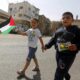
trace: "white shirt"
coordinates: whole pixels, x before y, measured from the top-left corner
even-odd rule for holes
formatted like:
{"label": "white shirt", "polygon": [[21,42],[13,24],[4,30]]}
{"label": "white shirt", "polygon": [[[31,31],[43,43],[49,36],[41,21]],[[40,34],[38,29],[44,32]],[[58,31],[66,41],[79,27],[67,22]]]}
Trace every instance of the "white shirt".
{"label": "white shirt", "polygon": [[30,28],[32,29],[28,29],[26,32],[28,37],[28,46],[31,47],[36,48],[37,47],[38,39],[40,36],[41,38],[41,33],[39,29],[35,28],[37,29]]}

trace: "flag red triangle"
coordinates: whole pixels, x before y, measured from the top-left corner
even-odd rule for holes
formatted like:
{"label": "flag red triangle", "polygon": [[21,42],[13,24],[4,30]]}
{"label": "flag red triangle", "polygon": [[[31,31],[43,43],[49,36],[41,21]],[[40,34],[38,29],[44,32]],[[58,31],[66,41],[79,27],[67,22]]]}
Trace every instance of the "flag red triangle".
{"label": "flag red triangle", "polygon": [[15,23],[13,18],[12,17],[11,15],[10,22],[10,26],[15,26]]}

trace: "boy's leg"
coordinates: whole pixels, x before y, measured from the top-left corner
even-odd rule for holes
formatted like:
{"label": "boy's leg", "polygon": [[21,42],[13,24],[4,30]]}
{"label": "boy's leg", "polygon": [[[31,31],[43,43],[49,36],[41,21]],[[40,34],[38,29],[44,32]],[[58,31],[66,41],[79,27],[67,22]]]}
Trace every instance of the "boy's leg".
{"label": "boy's leg", "polygon": [[59,53],[56,53],[56,58],[57,66],[54,78],[54,80],[63,80],[64,76],[63,70],[60,68],[60,65],[62,65],[61,57]]}
{"label": "boy's leg", "polygon": [[34,48],[33,51],[32,57],[35,64],[35,68],[31,71],[39,71],[39,66],[38,61],[35,54],[37,50],[37,48]]}
{"label": "boy's leg", "polygon": [[63,62],[65,61],[60,59],[58,63],[58,64],[55,75],[55,79],[53,80],[63,80],[65,77],[65,80],[70,80],[70,76],[68,72],[69,68],[69,66],[65,63],[67,62]]}
{"label": "boy's leg", "polygon": [[31,62],[27,60],[25,65],[24,66],[23,70],[21,71],[25,72],[27,69],[30,63]]}
{"label": "boy's leg", "polygon": [[33,56],[33,48],[29,47],[29,52],[28,56],[26,60],[26,62],[22,70],[17,72],[19,74],[25,74],[25,72],[27,69],[30,63]]}
{"label": "boy's leg", "polygon": [[70,80],[71,77],[69,73],[66,73],[65,76],[65,80]]}
{"label": "boy's leg", "polygon": [[33,59],[36,66],[35,67],[39,68],[38,59],[37,61],[36,55]]}
{"label": "boy's leg", "polygon": [[35,64],[35,68],[31,71],[40,71],[39,68],[39,66],[38,61],[36,57],[33,58]]}
{"label": "boy's leg", "polygon": [[18,71],[17,73],[21,75],[24,75],[25,73],[25,72],[30,64],[30,61],[26,60],[26,62],[22,70]]}
{"label": "boy's leg", "polygon": [[66,61],[67,67],[66,65],[67,71],[65,75],[65,80],[70,80],[71,77],[69,73],[68,72],[72,65],[75,59],[76,55],[71,57]]}
{"label": "boy's leg", "polygon": [[63,70],[58,67],[57,68],[55,74],[54,80],[63,80],[64,78],[64,74]]}
{"label": "boy's leg", "polygon": [[58,56],[56,60],[57,60],[57,67],[54,80],[63,80],[65,77],[66,80],[70,80],[70,74],[69,76],[68,72],[72,64],[73,63],[76,56],[66,56],[62,57]]}

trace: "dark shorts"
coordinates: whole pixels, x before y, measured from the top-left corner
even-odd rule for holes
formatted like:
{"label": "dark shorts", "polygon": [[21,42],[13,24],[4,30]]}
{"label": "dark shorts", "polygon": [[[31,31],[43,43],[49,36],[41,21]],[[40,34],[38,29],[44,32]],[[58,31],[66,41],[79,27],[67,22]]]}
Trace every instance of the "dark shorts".
{"label": "dark shorts", "polygon": [[29,61],[33,58],[35,58],[35,54],[37,50],[37,46],[36,48],[29,47],[29,53],[27,59]]}

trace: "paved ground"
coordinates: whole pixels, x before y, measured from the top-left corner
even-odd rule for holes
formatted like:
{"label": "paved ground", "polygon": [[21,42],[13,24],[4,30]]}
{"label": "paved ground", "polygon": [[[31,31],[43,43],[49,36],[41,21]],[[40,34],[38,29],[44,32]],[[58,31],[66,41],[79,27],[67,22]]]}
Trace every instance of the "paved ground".
{"label": "paved ground", "polygon": [[[23,66],[25,62],[26,57],[28,52],[27,45],[27,37],[22,36],[18,35],[0,35],[0,80],[17,80],[17,75],[16,71],[23,67]],[[53,80],[56,67],[55,56],[55,52],[54,47],[53,47],[45,52],[43,53],[42,53],[40,45],[40,43],[37,44],[39,45],[36,55],[37,53],[37,57],[39,62],[41,72],[37,74],[34,72],[32,72],[33,66],[34,68],[34,64],[32,60],[31,64],[26,72],[27,78],[28,79],[20,79],[23,80]],[[70,72],[72,76],[71,80],[80,80],[80,76],[79,78],[80,74],[80,54],[78,54],[76,59],[70,71]],[[43,38],[45,43],[48,42],[49,38],[50,39],[48,36],[47,38]]]}

